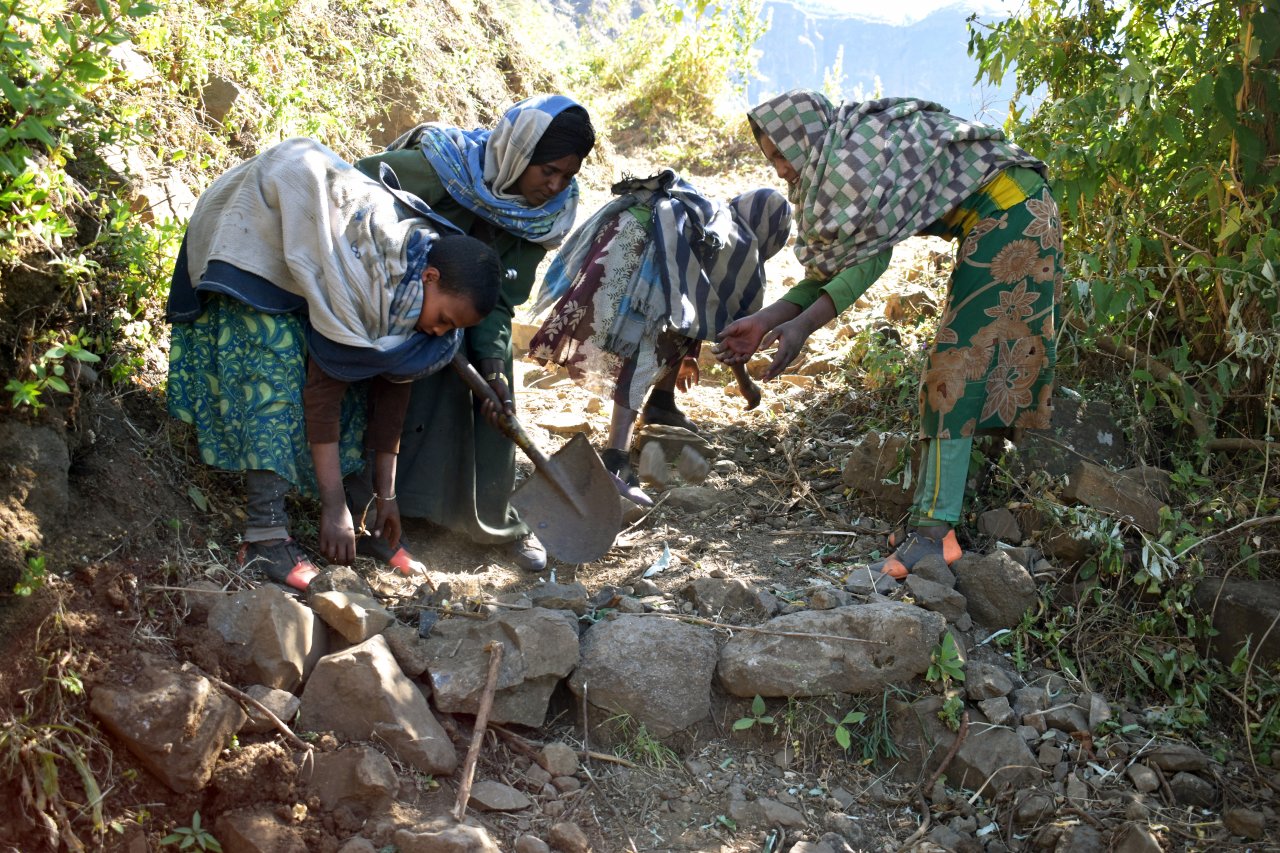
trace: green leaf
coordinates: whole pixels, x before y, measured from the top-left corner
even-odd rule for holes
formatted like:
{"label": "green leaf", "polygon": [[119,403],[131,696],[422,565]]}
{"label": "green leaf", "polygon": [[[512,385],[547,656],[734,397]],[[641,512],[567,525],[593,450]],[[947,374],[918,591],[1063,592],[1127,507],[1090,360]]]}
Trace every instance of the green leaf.
{"label": "green leaf", "polygon": [[837,726],[835,730],[835,738],[837,742],[843,749],[848,750],[851,745],[851,736],[848,730],[843,726]]}
{"label": "green leaf", "polygon": [[759,717],[763,714],[766,708],[765,703],[762,697],[756,694],[752,702],[751,711],[754,716]]}
{"label": "green leaf", "polygon": [[66,382],[59,376],[49,376],[46,380],[47,385],[57,391],[64,393],[69,393],[70,389]]}
{"label": "green leaf", "polygon": [[733,723],[732,730],[739,731],[749,729],[754,725],[756,719],[750,718],[741,718]]}
{"label": "green leaf", "polygon": [[43,125],[33,115],[22,122],[20,128],[28,138],[33,138],[43,143],[51,148],[56,147],[57,143],[55,139]]}
{"label": "green leaf", "polygon": [[188,496],[195,506],[203,512],[207,512],[209,507],[208,501],[200,489],[193,485],[190,485],[187,491]]}

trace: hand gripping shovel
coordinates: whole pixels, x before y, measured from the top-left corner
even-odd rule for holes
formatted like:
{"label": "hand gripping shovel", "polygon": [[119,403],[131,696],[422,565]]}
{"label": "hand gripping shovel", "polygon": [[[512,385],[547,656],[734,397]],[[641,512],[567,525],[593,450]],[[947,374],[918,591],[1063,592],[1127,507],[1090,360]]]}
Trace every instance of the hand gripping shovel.
{"label": "hand gripping shovel", "polygon": [[[551,457],[547,457],[526,434],[515,416],[504,413],[499,419],[501,429],[534,464],[536,471],[516,488],[511,497],[511,504],[553,557],[569,563],[590,562],[603,556],[612,544],[621,526],[621,509],[613,479],[584,435],[579,432]],[[460,351],[453,359],[453,365],[475,396],[492,401],[501,411],[503,405],[493,390]]]}

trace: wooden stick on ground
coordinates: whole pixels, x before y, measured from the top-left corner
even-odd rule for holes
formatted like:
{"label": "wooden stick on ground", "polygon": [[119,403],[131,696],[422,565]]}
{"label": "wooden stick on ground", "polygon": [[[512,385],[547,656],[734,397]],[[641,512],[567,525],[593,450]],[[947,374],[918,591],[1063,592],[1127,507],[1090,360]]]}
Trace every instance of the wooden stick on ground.
{"label": "wooden stick on ground", "polygon": [[230,695],[244,703],[252,706],[266,717],[285,737],[288,742],[297,749],[304,752],[311,752],[313,748],[311,744],[304,742],[281,720],[266,706],[246,693],[222,680],[212,676],[206,676],[217,686]]}
{"label": "wooden stick on ground", "polygon": [[486,729],[488,719],[495,693],[500,664],[503,656],[504,648],[502,642],[490,641],[485,648],[491,655],[484,689],[480,701],[475,721],[473,736],[466,756],[453,815],[459,823],[464,819],[472,785],[475,768]]}

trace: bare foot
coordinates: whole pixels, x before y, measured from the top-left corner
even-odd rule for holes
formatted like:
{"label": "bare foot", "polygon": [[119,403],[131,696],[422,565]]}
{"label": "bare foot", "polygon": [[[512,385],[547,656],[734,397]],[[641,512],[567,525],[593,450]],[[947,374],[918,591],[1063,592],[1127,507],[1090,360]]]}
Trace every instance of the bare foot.
{"label": "bare foot", "polygon": [[762,398],[760,390],[748,373],[745,364],[733,364],[731,368],[740,390],[747,403],[745,409],[749,411],[757,407],[760,403]]}

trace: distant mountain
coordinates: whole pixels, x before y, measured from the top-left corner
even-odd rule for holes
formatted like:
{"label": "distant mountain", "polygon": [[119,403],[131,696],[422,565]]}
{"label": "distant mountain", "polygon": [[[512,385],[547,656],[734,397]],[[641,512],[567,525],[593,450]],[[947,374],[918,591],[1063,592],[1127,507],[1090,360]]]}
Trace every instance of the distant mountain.
{"label": "distant mountain", "polygon": [[901,26],[865,20],[849,14],[834,14],[786,0],[767,0],[764,13],[772,18],[770,29],[757,45],[762,52],[758,65],[762,79],[751,82],[747,99],[754,103],[771,94],[794,88],[822,89],[826,70],[833,68],[843,47],[843,96],[852,99],[860,86],[863,97],[875,97],[877,76],[883,96],[913,96],[937,101],[955,114],[996,124],[1004,121],[1013,87],[1009,79],[1001,89],[974,84],[978,64],[967,55],[968,31],[965,21],[971,13],[962,5],[946,7],[913,24]]}

